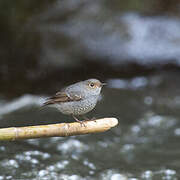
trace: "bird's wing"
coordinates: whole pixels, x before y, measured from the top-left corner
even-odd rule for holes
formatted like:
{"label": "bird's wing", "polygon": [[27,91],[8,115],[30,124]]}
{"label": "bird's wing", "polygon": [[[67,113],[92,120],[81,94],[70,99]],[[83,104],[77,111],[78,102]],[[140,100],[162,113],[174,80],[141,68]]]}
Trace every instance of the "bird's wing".
{"label": "bird's wing", "polygon": [[60,91],[61,92],[58,92],[53,96],[47,99],[47,101],[42,105],[48,105],[58,103],[65,102],[76,101],[80,101],[82,98],[80,94],[76,92],[68,92],[68,93]]}

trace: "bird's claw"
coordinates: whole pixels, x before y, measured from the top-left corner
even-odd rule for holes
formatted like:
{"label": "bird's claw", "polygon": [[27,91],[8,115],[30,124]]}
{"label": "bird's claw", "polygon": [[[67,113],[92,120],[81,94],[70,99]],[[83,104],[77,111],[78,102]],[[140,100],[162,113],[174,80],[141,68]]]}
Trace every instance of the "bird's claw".
{"label": "bird's claw", "polygon": [[86,127],[86,126],[83,121],[81,121],[74,116],[73,117],[74,119],[81,124],[81,128],[82,126]]}
{"label": "bird's claw", "polygon": [[81,124],[81,128],[82,126],[86,127],[85,123],[82,121],[78,122]]}

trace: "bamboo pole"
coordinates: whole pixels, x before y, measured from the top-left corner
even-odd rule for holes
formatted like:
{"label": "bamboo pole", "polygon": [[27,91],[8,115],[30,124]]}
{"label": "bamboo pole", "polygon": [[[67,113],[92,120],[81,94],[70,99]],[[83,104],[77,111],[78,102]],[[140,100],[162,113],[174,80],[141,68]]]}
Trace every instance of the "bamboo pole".
{"label": "bamboo pole", "polygon": [[106,131],[115,126],[118,124],[118,120],[115,118],[105,118],[101,119],[87,121],[84,121],[83,124],[79,123],[80,122],[66,123],[54,124],[46,125],[32,126],[22,127],[18,127],[4,128],[0,129],[0,141],[11,141],[25,139],[41,138],[48,137],[61,137],[77,135],[81,135],[85,134],[102,132]]}

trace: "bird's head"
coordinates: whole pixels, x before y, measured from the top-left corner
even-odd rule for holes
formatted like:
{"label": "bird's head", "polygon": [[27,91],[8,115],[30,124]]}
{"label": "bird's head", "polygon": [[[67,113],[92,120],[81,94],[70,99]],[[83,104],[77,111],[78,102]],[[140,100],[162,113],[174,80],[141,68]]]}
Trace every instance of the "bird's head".
{"label": "bird's head", "polygon": [[89,94],[94,95],[99,95],[103,86],[105,85],[105,83],[101,83],[99,80],[95,79],[90,79],[83,81],[83,85],[84,83],[85,88]]}

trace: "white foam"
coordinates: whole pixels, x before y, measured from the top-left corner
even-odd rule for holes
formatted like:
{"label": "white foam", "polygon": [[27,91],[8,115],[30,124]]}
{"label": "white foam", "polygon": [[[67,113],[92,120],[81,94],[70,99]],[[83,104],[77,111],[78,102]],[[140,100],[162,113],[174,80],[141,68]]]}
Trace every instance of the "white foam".
{"label": "white foam", "polygon": [[108,86],[112,88],[123,89],[130,89],[134,90],[145,87],[147,86],[149,82],[147,78],[145,77],[136,77],[129,80],[121,79],[109,79],[107,85],[108,83]]}
{"label": "white foam", "polygon": [[168,62],[170,59],[174,59],[176,63],[180,63],[180,40],[179,42],[180,35],[179,33],[180,29],[180,24],[179,20],[176,19],[163,16],[151,17],[143,17],[136,14],[129,14],[122,17],[123,21],[128,27],[129,34],[131,37],[130,41],[126,44],[126,46],[125,50],[127,51],[126,54],[132,58],[136,58],[139,63],[157,63],[157,61],[163,60],[160,62],[164,63]]}
{"label": "white foam", "polygon": [[[104,60],[105,59],[109,59],[109,63],[116,65],[121,63],[134,62],[145,65],[161,64],[165,64],[171,62],[180,65],[180,24],[180,20],[172,17],[162,16],[156,16],[150,17],[144,16],[134,13],[129,13],[122,15],[120,14],[106,20],[103,24],[98,21],[89,21],[90,17],[85,13],[83,17],[88,17],[88,21],[81,20],[83,21],[78,21],[79,23],[74,22],[78,20],[74,18],[66,23],[60,28],[65,34],[70,36],[78,40],[77,42],[82,44],[87,51],[88,55],[93,57],[97,56]],[[95,12],[98,14],[100,12]]]}
{"label": "white foam", "polygon": [[20,109],[27,106],[34,105],[41,106],[44,101],[44,97],[37,96],[31,95],[24,95],[10,102],[5,103],[1,104],[0,105],[0,116],[5,115],[3,114],[7,114]]}

